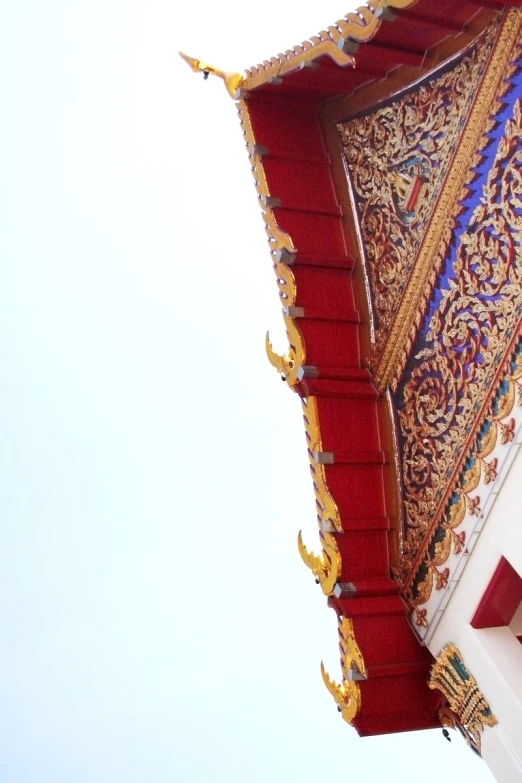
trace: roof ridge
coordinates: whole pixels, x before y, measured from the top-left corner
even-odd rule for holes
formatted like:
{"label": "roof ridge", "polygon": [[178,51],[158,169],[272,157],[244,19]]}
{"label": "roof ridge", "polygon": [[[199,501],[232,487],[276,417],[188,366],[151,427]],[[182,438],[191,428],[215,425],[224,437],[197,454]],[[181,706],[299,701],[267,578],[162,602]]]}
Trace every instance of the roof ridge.
{"label": "roof ridge", "polygon": [[367,4],[347,13],[344,17],[309,39],[294,47],[246,70],[246,76],[242,88],[247,91],[291,71],[295,70],[326,53],[341,66],[355,65],[355,60],[347,51],[347,40],[359,43],[367,42],[376,34],[383,20],[391,17],[394,9],[398,10],[405,9],[415,4],[419,0],[368,0]]}

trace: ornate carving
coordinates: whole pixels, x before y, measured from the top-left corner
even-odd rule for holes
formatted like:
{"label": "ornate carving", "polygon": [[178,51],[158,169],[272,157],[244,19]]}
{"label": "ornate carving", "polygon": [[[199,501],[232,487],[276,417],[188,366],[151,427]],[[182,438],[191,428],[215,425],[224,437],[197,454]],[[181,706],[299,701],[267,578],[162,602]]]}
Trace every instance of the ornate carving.
{"label": "ornate carving", "polygon": [[339,618],[338,623],[339,640],[341,655],[341,664],[343,679],[340,685],[333,681],[321,662],[321,672],[324,683],[336,702],[344,720],[351,725],[361,706],[361,692],[356,680],[366,679],[367,672],[363,657],[355,639],[353,621],[348,618]]}
{"label": "ornate carving", "polygon": [[307,566],[311,569],[326,595],[330,595],[341,575],[341,556],[335,539],[331,532],[335,530],[342,530],[338,508],[332,498],[327,485],[324,465],[316,463],[314,453],[322,451],[320,428],[316,397],[311,397],[302,401],[308,453],[315,495],[320,538],[323,552],[318,556],[309,552],[303,542],[301,532],[298,537],[298,546],[301,557]]}
{"label": "ornate carving", "polygon": [[449,643],[444,647],[432,668],[428,685],[433,690],[437,689],[444,695],[447,700],[451,710],[443,709],[439,715],[442,725],[460,728],[464,729],[463,733],[470,745],[480,754],[481,748],[481,734],[486,726],[495,726],[498,722],[491,710],[475,679],[466,667],[460,652],[453,644]]}
{"label": "ornate carving", "polygon": [[324,465],[316,462],[314,457],[315,453],[323,451],[317,402],[316,397],[311,397],[302,400],[303,418],[305,426],[305,433],[316,502],[318,524],[321,531],[327,532],[334,530],[343,531],[339,511],[328,489]]}
{"label": "ornate carving", "polygon": [[[375,380],[382,391],[388,383],[395,391],[406,526],[401,544],[402,560],[397,576],[415,608],[415,617],[420,630],[429,626],[429,613],[421,608],[435,591],[444,591],[451,580],[453,564],[445,565],[449,557],[465,552],[470,519],[477,519],[484,507],[484,486],[496,480],[499,459],[491,453],[498,443],[509,443],[515,436],[515,418],[507,419],[517,396],[522,398],[514,361],[521,351],[515,345],[522,315],[521,225],[518,206],[520,159],[520,106],[518,101],[501,141],[499,117],[504,125],[508,94],[520,72],[522,14],[514,9],[481,37],[455,65],[370,115],[340,124],[345,156],[359,210],[376,316]],[[490,422],[479,437],[479,429],[484,421]]]}
{"label": "ornate carving", "polygon": [[[374,36],[391,9],[404,9],[415,4],[419,0],[369,0],[368,4],[348,14],[334,25],[300,45],[247,70],[245,79],[241,82],[241,92],[247,93],[272,79],[279,78],[326,53],[340,65],[355,65],[355,59],[343,51],[345,41],[366,42]],[[248,103],[243,97],[239,102],[238,111],[248,151],[250,162],[263,215],[281,297],[286,308],[294,305],[296,296],[295,280],[290,269],[282,260],[287,252],[295,251],[291,236],[279,229],[273,210],[268,206],[270,194],[263,168],[262,156],[256,152],[256,143],[248,112]],[[265,345],[269,361],[285,378],[290,387],[298,383],[298,373],[306,358],[306,349],[302,335],[294,319],[287,315],[284,309],[284,316],[289,345],[287,353],[281,356],[274,350],[268,336]],[[193,62],[197,64],[196,70],[202,70],[202,63],[183,57],[194,68]],[[211,72],[223,77],[223,73],[213,68]]]}
{"label": "ornate carving", "polygon": [[461,139],[439,196],[423,241],[386,341],[375,365],[374,381],[381,391],[389,385],[395,390],[411,350],[417,331],[430,298],[437,275],[445,259],[447,250],[454,239],[455,221],[460,211],[459,204],[471,193],[471,184],[476,177],[475,171],[484,158],[484,149],[491,143],[489,132],[496,126],[494,117],[503,108],[502,99],[510,88],[509,79],[515,69],[522,19],[519,11],[514,9],[505,16],[490,59],[478,90]]}
{"label": "ornate carving", "polygon": [[337,707],[343,718],[347,723],[351,725],[360,708],[361,700],[360,689],[358,685],[355,681],[343,680],[341,684],[336,683],[324,668],[324,664],[321,661],[321,674],[326,687],[335,700]]}
{"label": "ornate carving", "polygon": [[[449,556],[452,544],[459,543],[455,530],[467,514],[473,516],[480,514],[480,496],[473,493],[485,471],[489,483],[494,479],[496,464],[484,462],[498,441],[494,429],[506,443],[512,435],[513,426],[502,421],[513,407],[520,360],[520,347],[513,353],[522,323],[522,219],[519,208],[522,161],[522,102],[518,100],[514,103],[513,118],[508,120],[480,199],[459,242],[436,307],[418,338],[416,358],[409,365],[396,398],[401,446],[407,528],[403,548],[403,570],[415,575],[411,598],[417,605],[429,599],[433,584],[438,590],[445,586],[437,569]],[[477,439],[477,430],[485,420],[491,422]]]}
{"label": "ornate carving", "polygon": [[374,36],[391,9],[405,9],[415,4],[419,0],[369,0],[367,4],[350,13],[335,23],[303,43],[260,64],[247,69],[244,89],[248,91],[256,88],[270,80],[299,69],[303,64],[314,60],[323,55],[328,55],[340,66],[355,65],[355,59],[344,51],[347,41],[366,42]]}
{"label": "ornate carving", "polygon": [[343,617],[338,619],[338,629],[342,668],[344,676],[349,679],[355,671],[363,678],[367,678],[367,671],[361,651],[356,641],[354,631],[353,620],[349,618]]}
{"label": "ornate carving", "polygon": [[180,51],[179,55],[189,66],[195,72],[199,72],[203,73],[205,79],[212,75],[222,79],[230,96],[235,99],[239,97],[238,92],[244,80],[244,76],[238,73],[225,72],[209,64],[189,56]]}
{"label": "ornate carving", "polygon": [[494,43],[497,28],[493,28],[480,39],[469,53],[456,66],[371,114],[338,124],[347,170],[360,215],[359,219],[365,251],[375,323],[375,354],[373,365],[377,364],[386,344],[407,284],[415,265],[421,244],[429,227],[433,211],[450,167]]}
{"label": "ornate carving", "polygon": [[256,150],[256,141],[249,115],[246,101],[242,98],[237,106],[243,133],[247,147],[252,172],[264,221],[281,300],[289,345],[287,356],[280,356],[274,351],[267,334],[266,343],[267,352],[270,362],[284,375],[289,387],[298,383],[298,373],[306,358],[306,349],[302,335],[294,319],[288,315],[287,308],[293,306],[296,300],[296,288],[295,279],[290,268],[283,261],[286,254],[293,254],[295,250],[291,237],[279,228],[272,208],[268,206],[270,193],[263,167],[262,157]]}
{"label": "ornate carving", "polygon": [[298,548],[303,561],[312,571],[317,581],[321,586],[325,594],[329,595],[333,592],[335,585],[339,579],[341,571],[341,556],[333,534],[320,532],[320,537],[323,551],[321,555],[317,556],[309,551],[302,540],[301,530],[298,535]]}

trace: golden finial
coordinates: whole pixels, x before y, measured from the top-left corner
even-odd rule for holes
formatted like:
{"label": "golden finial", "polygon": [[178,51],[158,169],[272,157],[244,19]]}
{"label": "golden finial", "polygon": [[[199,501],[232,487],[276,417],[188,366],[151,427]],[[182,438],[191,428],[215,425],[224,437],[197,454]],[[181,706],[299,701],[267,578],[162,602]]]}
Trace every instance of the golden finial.
{"label": "golden finial", "polygon": [[344,720],[351,725],[357,714],[360,704],[360,690],[356,682],[343,680],[343,684],[339,685],[333,680],[325,669],[324,665],[321,661],[321,673],[324,684],[333,697]]}
{"label": "golden finial", "polygon": [[302,534],[303,533],[299,532],[298,539],[298,546],[299,552],[303,561],[312,571],[326,596],[332,593],[336,583],[340,577],[341,571],[341,556],[334,537],[329,533],[320,533],[323,550],[322,554],[318,556],[308,550],[303,541]]}
{"label": "golden finial", "polygon": [[238,99],[238,91],[244,80],[244,76],[238,73],[233,73],[225,72],[209,64],[194,58],[193,59],[179,50],[179,55],[190,67],[195,72],[202,72],[206,80],[211,73],[224,81],[226,88],[232,98]]}
{"label": "golden finial", "polygon": [[267,331],[265,341],[265,349],[270,363],[285,379],[293,367],[293,358],[291,355],[287,356],[283,356],[276,353],[273,348],[270,339],[269,333]]}

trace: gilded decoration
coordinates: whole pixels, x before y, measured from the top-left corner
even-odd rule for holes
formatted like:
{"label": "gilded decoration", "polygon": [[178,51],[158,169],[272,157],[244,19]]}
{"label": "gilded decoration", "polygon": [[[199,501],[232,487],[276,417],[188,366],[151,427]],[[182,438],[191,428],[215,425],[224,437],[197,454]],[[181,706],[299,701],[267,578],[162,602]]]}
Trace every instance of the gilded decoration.
{"label": "gilded decoration", "polygon": [[240,74],[236,73],[225,72],[207,63],[191,57],[180,51],[179,54],[194,72],[201,72],[206,80],[210,74],[219,78],[224,82],[228,93],[233,98],[239,97],[238,92],[244,80],[244,76]]}
{"label": "gilded decoration", "polygon": [[341,555],[332,531],[342,530],[339,512],[327,486],[324,465],[316,462],[314,453],[322,451],[320,428],[316,397],[310,397],[302,401],[307,448],[316,501],[317,516],[322,553],[318,555],[309,552],[303,541],[301,531],[298,536],[298,547],[302,560],[311,570],[326,595],[330,595],[341,575]]}
{"label": "gilded decoration", "polygon": [[361,708],[361,691],[357,681],[367,678],[367,672],[363,657],[355,639],[353,622],[350,618],[339,617],[338,622],[339,643],[341,655],[342,684],[338,684],[332,679],[321,662],[321,674],[326,687],[334,699],[343,718],[347,723],[351,724]]}
{"label": "gilded decoration", "polygon": [[[358,43],[370,40],[376,33],[382,22],[393,13],[393,9],[406,9],[418,0],[370,0],[367,4],[350,13],[309,40],[246,71],[239,84],[234,81],[235,97],[239,98],[238,111],[264,220],[280,294],[289,345],[287,353],[282,355],[275,351],[267,333],[265,347],[269,361],[291,387],[297,383],[299,372],[306,359],[306,346],[296,321],[288,313],[288,308],[294,306],[297,294],[294,276],[284,259],[296,252],[292,239],[288,234],[280,230],[273,210],[270,206],[271,196],[263,167],[262,156],[257,150],[255,137],[248,111],[247,93],[271,80],[276,80],[302,67],[324,54],[328,54],[340,66],[355,65],[355,57],[344,52],[344,44],[349,41]],[[210,67],[182,55],[194,70],[203,70]],[[230,92],[226,77],[231,76],[213,68],[210,72],[222,77]]]}
{"label": "gilded decoration", "polygon": [[357,208],[369,279],[374,319],[375,341],[374,367],[378,362],[386,343],[432,217],[433,211],[447,176],[493,47],[498,30],[496,25],[486,33],[454,67],[370,114],[338,124],[343,149],[345,164]]}
{"label": "gilded decoration", "polygon": [[366,4],[347,14],[344,17],[304,42],[247,70],[243,87],[246,91],[254,89],[269,81],[277,79],[302,67],[307,63],[323,55],[327,55],[340,66],[355,66],[355,58],[344,50],[350,48],[346,44],[350,41],[357,43],[366,42],[376,34],[383,20],[392,17],[394,9],[403,10],[415,4],[419,0],[369,0]]}
{"label": "gilded decoration", "polygon": [[457,531],[465,517],[478,517],[482,514],[481,499],[476,490],[481,478],[487,486],[497,477],[498,457],[489,458],[499,441],[505,445],[514,438],[514,419],[508,418],[515,404],[521,373],[522,346],[518,339],[521,330],[522,308],[522,103],[518,98],[510,109],[513,116],[505,123],[489,173],[483,176],[480,199],[473,201],[473,209],[445,268],[424,328],[420,330],[411,360],[395,397],[402,457],[403,494],[406,523],[401,576],[414,604],[426,603],[433,589],[441,590],[448,584],[449,568],[441,569],[451,552],[465,547],[465,536]]}
{"label": "gilded decoration", "polygon": [[298,382],[298,373],[306,358],[306,349],[302,335],[294,319],[288,315],[288,308],[295,304],[297,294],[295,280],[290,268],[284,261],[288,254],[296,253],[291,237],[279,228],[274,212],[270,205],[270,193],[263,166],[262,157],[257,150],[255,137],[248,111],[247,102],[242,98],[238,104],[238,112],[263,217],[282,305],[289,347],[287,354],[282,356],[276,353],[272,347],[268,333],[266,337],[266,349],[269,360],[285,379],[290,387]]}
{"label": "gilded decoration", "polygon": [[465,665],[461,653],[451,642],[444,647],[433,666],[430,674],[429,687],[433,690],[437,689],[445,696],[450,708],[443,708],[439,715],[442,725],[461,729],[468,743],[480,754],[481,748],[481,734],[486,726],[493,727],[498,723],[486,699],[480,690],[476,681]]}
{"label": "gilded decoration", "polygon": [[464,52],[429,77],[371,113],[339,123],[346,170],[359,220],[374,320],[375,352],[372,363],[376,386],[391,389],[402,485],[404,526],[399,567],[394,572],[414,610],[414,618],[421,636],[427,635],[436,602],[450,584],[459,558],[467,556],[470,533],[478,530],[491,501],[491,490],[503,465],[503,449],[514,440],[521,415],[514,411],[521,403],[522,345],[520,339],[522,319],[522,123],[521,119],[522,55],[520,40],[522,14],[514,9],[505,14]]}

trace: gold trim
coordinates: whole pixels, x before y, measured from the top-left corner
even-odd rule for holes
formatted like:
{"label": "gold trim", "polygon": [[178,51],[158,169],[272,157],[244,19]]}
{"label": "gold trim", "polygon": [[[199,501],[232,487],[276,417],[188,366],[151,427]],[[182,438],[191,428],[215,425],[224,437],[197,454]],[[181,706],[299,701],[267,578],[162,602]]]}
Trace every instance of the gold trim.
{"label": "gold trim", "polygon": [[349,618],[344,617],[339,619],[338,630],[339,634],[342,666],[345,673],[356,671],[363,677],[367,678],[367,670],[362,653],[357,643],[355,638],[353,620]]}
{"label": "gold trim", "polygon": [[298,373],[306,358],[305,344],[301,333],[294,320],[287,313],[287,309],[295,304],[297,293],[295,279],[290,268],[281,260],[288,253],[295,254],[295,248],[290,236],[279,228],[272,208],[268,206],[270,193],[263,166],[262,157],[256,150],[256,141],[248,110],[247,101],[241,99],[238,104],[238,112],[261,208],[280,295],[284,307],[283,313],[289,345],[288,353],[284,356],[278,355],[272,347],[267,333],[266,348],[268,357],[271,363],[285,378],[290,387],[299,382]]}
{"label": "gold trim", "polygon": [[244,76],[238,73],[225,72],[209,64],[187,55],[179,51],[180,56],[189,66],[195,72],[199,72],[203,73],[205,79],[212,75],[222,79],[229,94],[234,99],[238,98],[238,91],[242,85],[244,80]]}
{"label": "gold trim", "polygon": [[327,484],[324,465],[316,463],[314,453],[323,451],[317,402],[317,397],[310,397],[302,401],[303,415],[309,460],[313,480],[319,526],[322,531],[327,532],[332,530],[343,531],[339,510],[331,495]]}
{"label": "gold trim", "polygon": [[342,532],[342,528],[339,511],[330,493],[327,485],[324,465],[317,463],[313,454],[323,451],[322,446],[317,401],[316,397],[310,397],[302,402],[307,448],[313,482],[322,550],[322,554],[318,556],[310,552],[303,543],[301,531],[298,536],[298,547],[302,560],[312,571],[326,595],[331,595],[337,582],[341,575],[342,564],[341,555],[334,537],[331,533],[335,530]]}
{"label": "gold trim", "polygon": [[453,643],[448,643],[442,650],[432,667],[428,683],[429,689],[438,690],[445,696],[452,711],[465,731],[465,735],[469,744],[480,753],[481,749],[481,734],[486,726],[494,727],[498,722],[472,674],[468,670],[459,649]]}
{"label": "gold trim", "polygon": [[374,37],[390,9],[402,10],[412,6],[419,0],[369,0],[368,5],[361,6],[355,11],[347,14],[325,30],[289,50],[246,70],[246,77],[243,84],[245,90],[253,90],[273,79],[292,72],[323,55],[329,55],[341,68],[348,65],[355,66],[355,58],[343,50],[345,42],[349,39],[358,43],[366,42]]}
{"label": "gold trim", "polygon": [[[521,388],[522,367],[509,375],[505,368],[513,359],[513,349],[506,356],[488,397],[487,414],[477,416],[470,438],[472,445],[462,452],[460,464],[470,457],[476,458],[476,465],[464,475],[459,469],[455,469],[455,477],[448,485],[444,498],[439,504],[438,509],[447,509],[448,498],[455,493],[457,498],[454,504],[442,514],[442,523],[451,536],[454,554],[460,554],[465,546],[467,530],[458,530],[464,521],[467,512],[472,515],[480,514],[480,496],[470,497],[470,493],[476,490],[482,480],[486,484],[494,482],[498,474],[499,457],[494,458],[488,463],[485,459],[499,446],[508,444],[513,438],[514,419],[510,415],[516,402],[520,406],[522,399],[517,402],[516,397]],[[437,571],[434,565],[443,565],[448,559],[451,551],[441,549],[439,558],[427,560],[428,572],[419,589],[419,593],[415,600],[411,599],[410,603],[415,610],[429,600],[437,578]],[[402,582],[403,589],[407,592],[426,557],[426,553],[439,526],[434,522],[405,577]],[[509,386],[506,396],[510,407],[502,406],[503,421],[492,415],[491,404],[501,382],[507,382]],[[477,448],[477,432],[484,423],[491,422],[490,432],[483,442],[481,452]],[[519,341],[522,331],[520,327],[515,333],[512,344]],[[433,519],[439,519],[438,513]]]}
{"label": "gold trim", "polygon": [[[467,176],[470,165],[476,166],[480,161],[480,151],[490,141],[486,135],[490,128],[490,117],[496,113],[495,105],[500,104],[504,91],[501,85],[506,78],[522,23],[522,15],[519,10],[513,9],[507,14],[500,31],[484,78],[469,118],[460,144],[446,180],[411,277],[409,281],[384,349],[374,373],[374,382],[380,392],[389,386],[395,390],[411,349],[435,280],[451,240],[459,201],[464,197],[469,187]],[[463,193],[462,181],[466,182]]]}
{"label": "gold trim", "polygon": [[317,581],[326,595],[331,595],[340,576],[341,572],[341,556],[334,537],[331,533],[320,533],[321,542],[323,550],[322,554],[318,556],[310,552],[305,545],[302,538],[301,530],[298,535],[298,546],[299,552],[303,561],[307,567],[311,569]]}
{"label": "gold trim", "polygon": [[367,669],[360,649],[355,638],[353,620],[345,617],[338,617],[338,628],[341,657],[342,681],[340,685],[333,680],[325,669],[324,665],[321,661],[321,674],[326,687],[333,697],[344,720],[351,725],[361,708],[361,690],[354,678],[367,679]]}
{"label": "gold trim", "polygon": [[360,688],[356,682],[343,679],[340,685],[332,679],[321,661],[321,673],[324,684],[336,702],[338,709],[342,716],[343,720],[352,726],[353,722],[361,707],[361,697]]}
{"label": "gold trim", "polygon": [[[243,96],[238,103],[238,111],[265,225],[280,293],[284,306],[283,312],[289,346],[287,353],[281,356],[274,350],[267,333],[265,344],[266,351],[270,362],[285,379],[290,387],[299,383],[299,372],[306,359],[306,348],[302,334],[294,319],[287,314],[287,309],[296,303],[296,283],[290,268],[282,261],[287,253],[295,253],[296,249],[290,236],[279,228],[273,210],[270,206],[270,193],[263,166],[262,157],[256,150],[256,140],[249,114],[247,102]],[[363,43],[368,41],[375,35],[390,9],[404,10],[414,5],[419,0],[369,0],[368,4],[359,8],[301,45],[257,66],[247,70],[238,95],[247,93],[272,79],[277,78],[294,70],[324,54],[328,54],[340,66],[355,65],[354,58],[344,53],[342,47],[347,39]],[[213,73],[223,78],[223,73],[213,69]],[[194,70],[201,70],[201,62],[194,61],[199,66]],[[191,58],[183,57],[193,67]]]}
{"label": "gold trim", "polygon": [[[428,550],[434,537],[445,527],[454,530],[462,523],[466,509],[469,517],[481,515],[480,496],[469,496],[483,480],[484,485],[492,483],[497,477],[500,454],[486,463],[496,445],[505,445],[514,438],[515,418],[509,417],[515,404],[519,386],[518,378],[522,373],[522,360],[518,352],[522,328],[519,317],[520,297],[520,282],[515,266],[505,273],[506,281],[501,285],[503,297],[497,311],[490,310],[494,325],[490,335],[482,369],[477,371],[478,384],[472,397],[476,409],[472,423],[466,413],[457,424],[462,434],[436,446],[439,464],[451,466],[451,476],[440,483],[440,469],[432,483],[431,496],[440,498],[430,505],[430,496],[416,497],[405,490],[409,515],[408,552],[404,560],[404,591],[408,590],[423,564],[430,565]],[[466,280],[466,263],[468,243],[474,235],[480,248],[481,236],[488,226],[493,226],[493,232],[487,234],[489,240],[494,237],[511,245],[522,241],[522,224],[516,212],[517,199],[509,177],[513,171],[516,179],[516,154],[522,138],[522,100],[516,99],[512,111],[512,118],[508,119],[498,144],[479,206],[472,215],[468,228],[461,236],[458,251],[458,265]],[[429,600],[431,589],[426,578],[413,602],[418,605]],[[468,530],[453,533],[454,554],[461,553]],[[449,499],[456,493],[459,498],[460,517],[453,522],[448,514],[458,509]],[[469,305],[469,297],[462,294],[462,281],[458,281],[453,290],[457,293],[457,300]],[[483,439],[477,435],[486,420],[491,424],[490,434]],[[448,346],[453,338],[445,339],[452,329],[450,320],[448,333],[443,329],[441,340]],[[454,445],[461,442],[460,456],[454,462]],[[465,469],[466,459],[476,459],[476,465]],[[482,322],[483,335],[489,335],[488,327]],[[501,266],[501,253],[495,269],[495,276]],[[487,260],[487,249],[482,257]],[[506,335],[508,339],[506,346],[503,339]],[[423,376],[423,367],[418,373]],[[441,589],[438,580],[436,589]]]}

